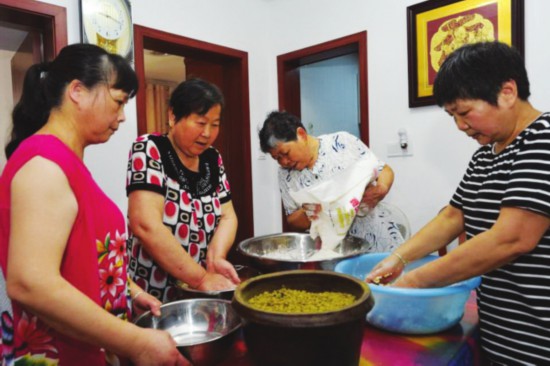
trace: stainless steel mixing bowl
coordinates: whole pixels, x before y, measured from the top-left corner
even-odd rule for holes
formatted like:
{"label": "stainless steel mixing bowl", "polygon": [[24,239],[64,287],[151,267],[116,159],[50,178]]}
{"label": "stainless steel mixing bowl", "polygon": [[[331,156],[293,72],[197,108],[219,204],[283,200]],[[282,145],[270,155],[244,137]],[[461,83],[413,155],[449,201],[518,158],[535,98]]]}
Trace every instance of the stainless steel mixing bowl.
{"label": "stainless steel mixing bowl", "polygon": [[[353,257],[364,253],[368,251],[370,244],[365,240],[360,238],[349,236],[344,239],[334,250],[333,257],[324,259],[317,255],[321,253],[322,244],[319,239],[313,240],[309,234],[301,233],[280,233],[250,238],[243,241],[238,244],[237,249],[244,255],[249,258],[255,268],[259,269],[265,273],[289,270],[301,269],[333,270],[337,263],[344,259]],[[281,254],[288,254],[281,256]]]}
{"label": "stainless steel mixing bowl", "polygon": [[179,351],[195,366],[210,366],[218,363],[225,358],[231,349],[238,335],[238,331],[241,326],[241,320],[232,307],[230,301],[219,299],[187,299],[161,305],[161,317],[155,317],[149,312],[143,314],[134,322],[141,327],[159,329],[168,331],[176,342]]}

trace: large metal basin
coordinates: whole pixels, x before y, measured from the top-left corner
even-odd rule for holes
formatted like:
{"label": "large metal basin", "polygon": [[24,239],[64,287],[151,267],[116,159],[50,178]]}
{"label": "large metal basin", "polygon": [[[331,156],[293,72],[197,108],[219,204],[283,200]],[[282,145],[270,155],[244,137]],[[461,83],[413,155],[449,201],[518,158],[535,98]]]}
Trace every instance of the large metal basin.
{"label": "large metal basin", "polygon": [[254,267],[259,269],[265,273],[299,269],[329,270],[333,271],[335,267],[341,260],[357,256],[368,251],[370,244],[364,239],[348,236],[334,249],[334,252],[328,253],[326,249],[322,251],[322,243],[318,240],[312,239],[309,234],[301,233],[280,233],[250,238],[239,243],[237,249],[252,262]]}

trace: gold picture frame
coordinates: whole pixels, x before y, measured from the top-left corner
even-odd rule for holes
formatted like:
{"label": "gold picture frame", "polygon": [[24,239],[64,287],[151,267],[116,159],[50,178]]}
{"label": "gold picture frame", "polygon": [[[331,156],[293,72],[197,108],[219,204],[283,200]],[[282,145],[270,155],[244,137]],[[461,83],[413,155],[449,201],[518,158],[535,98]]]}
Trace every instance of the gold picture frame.
{"label": "gold picture frame", "polygon": [[433,95],[433,82],[439,66],[448,55],[455,49],[466,43],[497,40],[516,47],[523,56],[524,52],[524,0],[431,0],[407,7],[409,103],[410,108],[436,104]]}

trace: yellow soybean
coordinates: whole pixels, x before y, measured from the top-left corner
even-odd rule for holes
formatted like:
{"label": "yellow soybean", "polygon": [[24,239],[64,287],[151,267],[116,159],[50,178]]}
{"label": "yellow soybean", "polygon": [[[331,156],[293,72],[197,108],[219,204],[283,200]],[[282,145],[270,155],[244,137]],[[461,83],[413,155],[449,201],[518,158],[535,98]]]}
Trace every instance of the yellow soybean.
{"label": "yellow soybean", "polygon": [[283,288],[273,291],[266,291],[249,299],[248,303],[255,309],[272,312],[293,313],[318,313],[337,310],[350,305],[356,300],[352,294],[339,292],[310,292],[303,290]]}

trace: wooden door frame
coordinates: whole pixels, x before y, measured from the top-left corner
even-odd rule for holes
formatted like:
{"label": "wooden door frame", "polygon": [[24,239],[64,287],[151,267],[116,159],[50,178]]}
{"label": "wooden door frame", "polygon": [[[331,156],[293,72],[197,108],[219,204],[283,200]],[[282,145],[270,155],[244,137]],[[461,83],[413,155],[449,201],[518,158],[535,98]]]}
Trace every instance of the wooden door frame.
{"label": "wooden door frame", "polygon": [[43,30],[44,32],[44,59],[48,61],[53,60],[60,50],[67,45],[67,31],[66,8],[33,0],[0,0],[0,20],[33,28]]}
{"label": "wooden door frame", "polygon": [[301,117],[300,99],[299,68],[302,66],[356,52],[358,56],[359,83],[360,131],[361,139],[368,147],[369,141],[368,114],[369,116],[368,96],[367,56],[367,31],[357,33],[277,56],[278,86],[279,109],[287,111]]}
{"label": "wooden door frame", "polygon": [[[299,68],[305,65],[326,60],[353,53],[358,53],[359,89],[359,98],[360,138],[368,147],[369,143],[369,131],[368,118],[369,114],[368,97],[367,52],[367,32],[364,31],[354,34],[277,56],[278,86],[279,109],[289,112],[301,118],[300,89],[300,81]],[[283,207],[282,212],[282,224],[283,232],[292,231],[286,220],[286,215]]]}
{"label": "wooden door frame", "polygon": [[[239,84],[240,88],[237,93],[224,93],[226,98],[226,114],[230,107],[233,111],[239,110],[238,128],[225,129],[223,133],[230,135],[229,140],[235,143],[233,153],[239,157],[243,175],[242,180],[245,197],[234,197],[233,202],[236,207],[236,199],[242,200],[240,204],[242,212],[238,212],[239,225],[236,243],[254,235],[252,192],[251,150],[250,135],[249,89],[248,66],[248,56],[246,52],[169,33],[135,24],[134,29],[134,57],[135,69],[141,84],[136,96],[138,129],[138,134],[146,133],[146,103],[144,49],[152,49],[163,52],[180,55],[194,59],[209,62],[230,63],[226,70],[228,82],[234,81],[235,85]],[[230,99],[235,99],[235,95],[239,95],[241,99],[233,103]],[[227,156],[224,156],[224,161],[227,166]]]}
{"label": "wooden door frame", "polygon": [[[30,65],[43,61],[52,61],[63,47],[67,46],[67,31],[66,8],[32,0],[0,0],[0,20],[7,27],[28,33],[22,45],[21,43],[11,59],[12,95],[13,104],[8,102],[5,106],[13,107],[17,102],[20,96],[24,82],[24,77]],[[4,137],[9,138],[12,121],[10,117],[0,122],[0,128],[8,134]],[[5,159],[4,152],[1,152],[0,171],[4,169]],[[29,53],[33,53],[28,57]]]}

